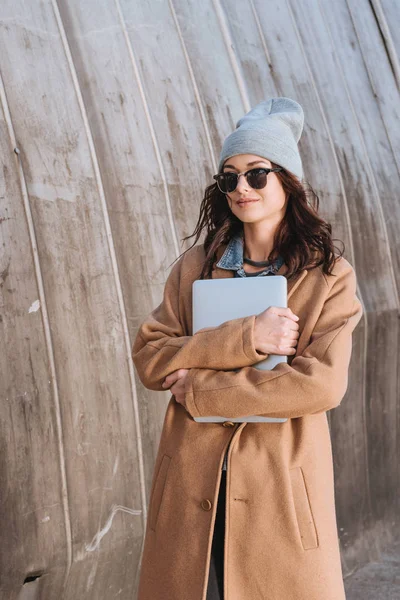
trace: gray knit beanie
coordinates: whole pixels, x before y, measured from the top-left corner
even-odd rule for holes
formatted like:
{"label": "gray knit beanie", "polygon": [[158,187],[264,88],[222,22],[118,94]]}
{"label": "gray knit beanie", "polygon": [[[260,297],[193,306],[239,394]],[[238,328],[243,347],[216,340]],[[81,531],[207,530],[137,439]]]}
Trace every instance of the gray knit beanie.
{"label": "gray knit beanie", "polygon": [[303,174],[302,163],[297,145],[302,133],[304,121],[304,114],[301,105],[291,99],[284,97],[278,97],[262,101],[251,110],[237,122],[236,128],[224,141],[220,156],[218,171],[221,172],[224,163],[229,157],[241,154],[254,154],[267,159],[283,167],[302,180]]}

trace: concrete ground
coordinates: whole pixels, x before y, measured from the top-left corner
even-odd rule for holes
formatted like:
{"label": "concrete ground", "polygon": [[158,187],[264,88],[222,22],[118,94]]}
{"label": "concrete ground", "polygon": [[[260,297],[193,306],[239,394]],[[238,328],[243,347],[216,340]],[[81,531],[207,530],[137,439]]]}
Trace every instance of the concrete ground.
{"label": "concrete ground", "polygon": [[400,600],[400,541],[382,554],[382,560],[379,562],[372,562],[362,567],[345,579],[346,600]]}

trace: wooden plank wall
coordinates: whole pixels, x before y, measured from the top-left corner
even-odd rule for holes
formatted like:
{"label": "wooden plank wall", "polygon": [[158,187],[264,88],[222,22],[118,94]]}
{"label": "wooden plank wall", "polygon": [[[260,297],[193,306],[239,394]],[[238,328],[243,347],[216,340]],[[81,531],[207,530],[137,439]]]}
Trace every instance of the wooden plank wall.
{"label": "wooden plank wall", "polygon": [[130,599],[135,596],[153,466],[169,394],[146,391],[135,374],[129,352],[139,323],[160,300],[172,260],[190,244],[180,240],[193,232],[203,191],[215,170],[222,141],[249,107],[270,96],[287,95],[303,104],[306,120],[300,146],[307,179],[321,196],[321,213],[332,223],[335,236],[345,241],[347,259],[355,266],[365,315],[356,332],[348,393],[339,408],[329,414],[335,465],[337,514],[345,575],[372,558],[399,534],[399,349],[400,97],[400,6],[396,0],[288,0],[282,3],[275,0],[114,0],[2,0],[0,8],[0,317],[0,449],[0,512],[1,516],[0,591],[1,599]]}

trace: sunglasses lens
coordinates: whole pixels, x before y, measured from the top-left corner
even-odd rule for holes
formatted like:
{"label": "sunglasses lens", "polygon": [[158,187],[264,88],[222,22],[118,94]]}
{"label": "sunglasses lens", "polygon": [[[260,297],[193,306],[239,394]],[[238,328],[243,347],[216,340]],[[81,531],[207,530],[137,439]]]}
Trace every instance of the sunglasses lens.
{"label": "sunglasses lens", "polygon": [[253,169],[248,172],[247,179],[249,185],[254,189],[261,189],[265,187],[267,183],[267,172],[263,169]]}
{"label": "sunglasses lens", "polygon": [[229,193],[235,190],[237,183],[238,178],[236,174],[234,173],[225,173],[220,176],[218,180],[218,184],[220,189],[223,193]]}

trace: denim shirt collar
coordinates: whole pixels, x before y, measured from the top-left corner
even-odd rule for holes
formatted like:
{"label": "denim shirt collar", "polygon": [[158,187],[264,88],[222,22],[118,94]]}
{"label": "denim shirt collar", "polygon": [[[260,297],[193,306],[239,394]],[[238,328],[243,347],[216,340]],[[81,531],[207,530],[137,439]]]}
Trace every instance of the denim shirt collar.
{"label": "denim shirt collar", "polygon": [[[236,270],[238,275],[242,277],[246,277],[246,274],[243,268],[243,235],[241,231],[231,238],[223,254],[219,260],[216,266],[223,269],[232,270]],[[271,273],[275,274],[280,269],[284,262],[284,260],[280,255],[258,276],[264,276]]]}

